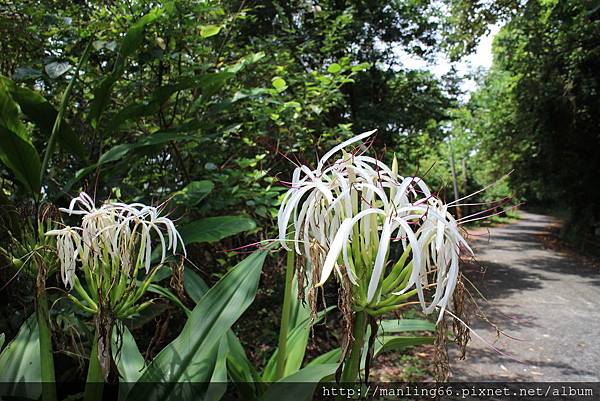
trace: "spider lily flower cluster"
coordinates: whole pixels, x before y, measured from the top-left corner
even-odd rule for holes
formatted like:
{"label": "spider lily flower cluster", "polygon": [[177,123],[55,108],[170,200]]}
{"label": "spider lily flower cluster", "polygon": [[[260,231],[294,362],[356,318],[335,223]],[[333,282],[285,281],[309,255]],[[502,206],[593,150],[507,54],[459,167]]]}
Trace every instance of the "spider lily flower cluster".
{"label": "spider lily flower cluster", "polygon": [[[88,194],[82,193],[71,201],[69,208],[60,208],[63,213],[81,216],[81,225],[47,231],[46,236],[57,236],[57,250],[61,268],[61,276],[65,286],[76,291],[80,298],[67,295],[76,305],[91,313],[97,313],[100,306],[109,310],[117,317],[123,318],[139,312],[151,303],[136,304],[146,291],[159,267],[165,260],[168,252],[175,254],[179,246],[185,254],[183,242],[173,222],[166,217],[160,215],[160,209],[139,203],[127,204],[107,201],[98,208]],[[151,268],[153,258],[152,243],[157,237],[160,244],[161,257],[160,264]],[[76,273],[78,267],[83,271],[89,293],[80,283]],[[137,276],[141,269],[145,269],[146,277],[141,283],[137,283]]]}
{"label": "spider lily flower cluster", "polygon": [[334,272],[343,280],[346,276],[352,285],[353,308],[377,315],[399,308],[412,296],[416,295],[425,313],[439,310],[441,318],[451,299],[459,275],[459,252],[461,247],[472,252],[458,230],[456,221],[448,211],[448,205],[431,192],[423,180],[417,177],[403,177],[398,174],[398,165],[395,157],[391,167],[376,159],[362,154],[346,153],[345,148],[371,135],[376,131],[369,131],[348,140],[333,148],[322,157],[314,170],[304,165],[295,168],[290,188],[284,196],[278,215],[279,240],[287,251],[292,246],[297,254],[303,255],[317,271],[318,282],[313,285],[322,286]]}

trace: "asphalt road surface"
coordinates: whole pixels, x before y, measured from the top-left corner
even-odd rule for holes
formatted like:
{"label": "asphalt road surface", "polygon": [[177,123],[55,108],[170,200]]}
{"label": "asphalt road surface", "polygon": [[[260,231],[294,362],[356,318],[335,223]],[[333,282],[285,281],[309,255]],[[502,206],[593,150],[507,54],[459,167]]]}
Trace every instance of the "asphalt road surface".
{"label": "asphalt road surface", "polygon": [[466,360],[458,360],[456,348],[450,348],[451,381],[600,381],[600,271],[598,267],[562,252],[547,248],[540,237],[553,221],[551,217],[523,212],[520,220],[513,224],[490,229],[490,236],[473,242],[478,262],[464,268],[465,273],[488,300],[477,300],[483,314],[501,330],[518,340],[501,335],[489,324],[480,318],[472,317],[471,326],[485,341],[514,358],[503,355],[473,335],[468,347]]}

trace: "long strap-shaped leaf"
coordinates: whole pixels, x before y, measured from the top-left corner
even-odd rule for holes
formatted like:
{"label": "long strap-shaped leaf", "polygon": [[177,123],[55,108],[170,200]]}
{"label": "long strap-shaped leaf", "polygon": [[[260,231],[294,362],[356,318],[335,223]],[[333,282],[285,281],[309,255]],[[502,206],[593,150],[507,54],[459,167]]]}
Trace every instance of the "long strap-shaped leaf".
{"label": "long strap-shaped leaf", "polygon": [[[252,302],[255,296],[262,268],[267,252],[263,250],[254,253],[231,270],[212,288],[204,295],[192,312],[180,335],[164,349],[158,355],[149,365],[136,385],[129,394],[128,400],[140,400],[147,401],[173,399],[181,399],[179,392],[185,388],[177,383],[190,382],[207,382],[211,377],[213,360],[212,355],[220,340]],[[143,384],[151,381],[153,385]]]}
{"label": "long strap-shaped leaf", "polygon": [[395,320],[384,320],[380,322],[379,329],[379,333],[383,335],[391,333],[402,332],[425,331],[433,331],[437,330],[435,324],[426,320],[418,319],[397,319]]}
{"label": "long strap-shaped leaf", "polygon": [[36,318],[33,314],[22,325],[17,335],[6,347],[0,355],[0,382],[5,383],[0,394],[0,399],[5,399],[2,397],[21,397],[29,399],[37,399],[41,396],[42,387],[39,338],[39,332]]}
{"label": "long strap-shaped leaf", "polygon": [[429,344],[433,344],[434,341],[434,337],[420,336],[381,336],[377,338],[375,345],[375,350],[374,355],[377,356],[384,352],[387,352],[395,350],[400,350],[409,347],[419,345]]}
{"label": "long strap-shaped leaf", "polygon": [[298,401],[308,401],[313,399],[313,394],[318,383],[322,380],[328,377],[332,377],[339,365],[336,363],[331,364],[324,364],[308,366],[291,375],[286,377],[280,381],[272,384],[261,398],[261,401],[285,401],[289,400]]}
{"label": "long strap-shaped leaf", "polygon": [[132,388],[132,383],[136,382],[141,377],[146,366],[144,359],[138,348],[134,338],[128,328],[124,325],[120,323],[113,328],[112,339],[112,345],[111,350],[120,375],[119,400],[123,400]]}
{"label": "long strap-shaped leaf", "polygon": [[[326,313],[335,308],[332,306],[318,313],[314,321],[311,321],[310,312],[304,308],[299,302],[297,312],[299,320],[294,328],[290,332],[288,336],[288,341],[289,347],[286,352],[284,378],[298,371],[302,365],[309,337],[311,324],[317,324],[324,318]],[[275,362],[280,349],[276,348],[266,365],[262,377],[265,382],[275,381]]]}
{"label": "long strap-shaped leaf", "polygon": [[[221,342],[227,342],[227,349],[226,362],[227,372],[232,381],[235,385],[244,400],[249,401],[258,399],[258,395],[263,393],[266,387],[256,369],[248,359],[240,340],[231,328]],[[197,304],[202,298],[209,288],[200,276],[199,276],[190,269],[184,270],[184,285],[187,293]],[[219,350],[222,348],[220,343]],[[215,376],[215,372],[213,372],[213,377]]]}

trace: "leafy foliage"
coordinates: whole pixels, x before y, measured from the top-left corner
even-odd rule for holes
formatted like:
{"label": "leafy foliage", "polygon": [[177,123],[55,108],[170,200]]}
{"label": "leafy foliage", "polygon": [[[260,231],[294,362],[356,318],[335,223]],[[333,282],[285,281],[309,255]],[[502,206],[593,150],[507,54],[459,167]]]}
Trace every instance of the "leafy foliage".
{"label": "leafy foliage", "polygon": [[[7,287],[11,294],[57,282],[56,271],[37,263],[18,269],[23,255],[13,243],[42,243],[38,235],[30,235],[45,202],[63,207],[75,193],[85,189],[97,198],[160,203],[174,216],[189,251],[184,274],[163,268],[149,288],[152,306],[114,333],[115,346],[121,341],[121,355],[114,355],[120,375],[127,380],[231,380],[246,399],[280,399],[280,390],[265,383],[272,378],[277,349],[269,349],[270,358],[245,352],[243,336],[231,327],[246,308],[277,313],[271,298],[279,288],[258,288],[259,276],[278,284],[276,265],[262,266],[265,254],[260,252],[243,261],[231,249],[273,236],[273,221],[284,188],[278,183],[300,162],[304,163],[357,131],[379,128],[373,147],[383,160],[397,154],[403,174],[426,174],[433,188],[451,198],[452,159],[460,195],[477,191],[515,169],[511,176],[476,197],[475,201],[491,201],[507,196],[534,203],[559,205],[571,213],[568,235],[590,245],[600,220],[600,193],[595,181],[600,161],[598,137],[599,8],[578,1],[384,1],[354,2],[325,0],[314,4],[301,0],[217,1],[55,2],[23,1],[0,5],[0,176],[1,258],[18,282]],[[431,61],[443,51],[453,61],[471,52],[493,23],[506,23],[494,43],[494,67],[479,77],[480,87],[464,105],[459,96],[453,71],[442,80],[428,71],[409,69],[406,57]],[[309,318],[306,311],[296,302],[289,335],[284,381],[320,380],[334,373],[342,351],[338,347],[311,360],[307,353]],[[64,340],[82,336],[84,348],[90,348],[90,324],[51,293],[54,345],[63,350],[57,369],[65,376],[82,376],[82,369],[75,368],[82,345]],[[431,342],[431,337],[395,335],[399,332],[431,332],[430,322],[405,320],[383,322],[376,353]],[[11,341],[0,357],[1,366],[12,366],[6,355],[18,351],[30,356],[36,334],[30,319],[17,334],[15,320],[1,326]],[[210,385],[201,391],[209,399],[219,399],[224,388]],[[142,392],[124,390],[119,397],[142,397]],[[177,356],[185,359],[177,369],[168,369]],[[35,304],[33,295],[23,300],[24,308]],[[25,357],[34,365],[23,374],[35,375],[35,360]],[[193,361],[207,368],[201,372],[194,370]],[[194,355],[184,353],[192,339]],[[252,365],[263,358],[264,370]],[[311,395],[299,388],[298,399]],[[201,275],[189,270],[196,264]]]}
{"label": "leafy foliage", "polygon": [[567,236],[578,241],[584,247],[594,244],[594,230],[600,218],[600,193],[595,183],[600,160],[597,131],[598,123],[599,57],[597,42],[600,37],[600,22],[598,10],[581,2],[532,1],[503,28],[494,41],[494,67],[483,79],[481,89],[474,95],[460,120],[468,132],[468,139],[480,152],[477,157],[480,177],[493,180],[514,169],[509,185],[504,191],[526,200],[531,204],[551,205],[566,211],[569,218],[565,226]]}

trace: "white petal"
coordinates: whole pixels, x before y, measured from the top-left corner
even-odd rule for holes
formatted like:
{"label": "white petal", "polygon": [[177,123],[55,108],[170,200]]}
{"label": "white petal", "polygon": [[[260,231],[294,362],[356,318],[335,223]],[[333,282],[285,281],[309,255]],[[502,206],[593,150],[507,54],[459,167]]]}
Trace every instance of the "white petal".
{"label": "white petal", "polygon": [[342,223],[330,247],[323,265],[320,280],[315,286],[322,286],[330,275],[334,268],[338,257],[342,249],[344,242],[347,241],[350,230],[351,231],[353,223],[352,219],[345,219]]}
{"label": "white petal", "polygon": [[342,149],[351,144],[361,140],[371,135],[377,131],[376,129],[371,131],[365,132],[349,139],[336,146],[326,153],[320,160],[317,167],[317,170],[320,170],[324,165],[327,160],[333,155]]}
{"label": "white petal", "polygon": [[392,229],[392,225],[390,219],[386,218],[384,222],[382,231],[380,237],[379,246],[372,274],[370,278],[367,296],[367,301],[370,302],[372,301],[379,284],[385,265],[386,258],[389,247],[390,240]]}

